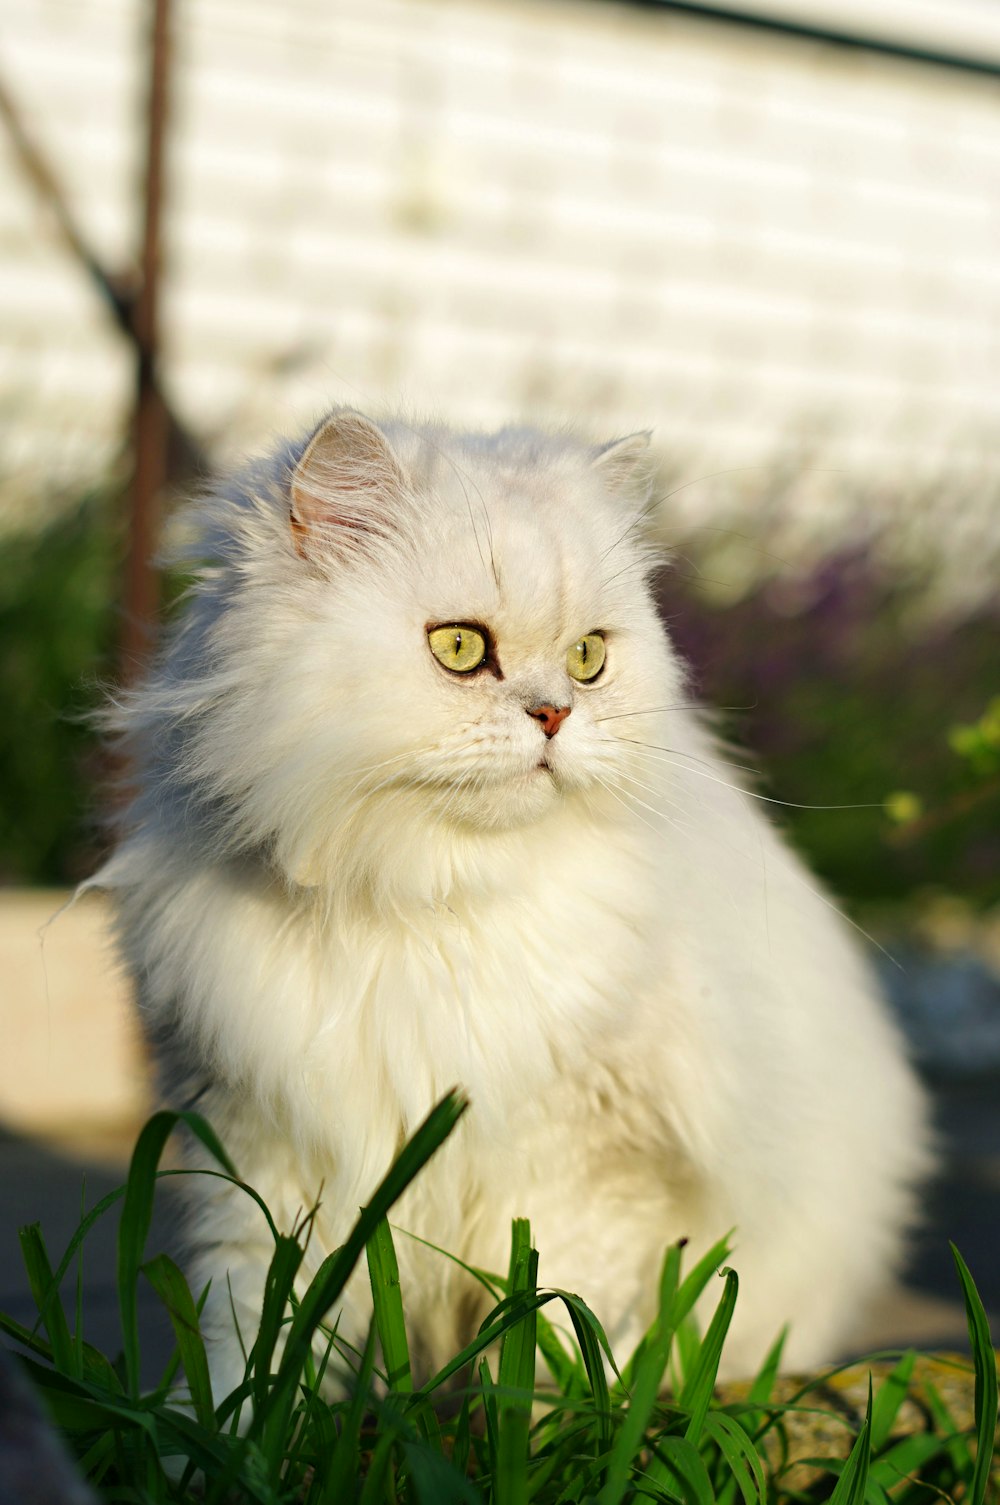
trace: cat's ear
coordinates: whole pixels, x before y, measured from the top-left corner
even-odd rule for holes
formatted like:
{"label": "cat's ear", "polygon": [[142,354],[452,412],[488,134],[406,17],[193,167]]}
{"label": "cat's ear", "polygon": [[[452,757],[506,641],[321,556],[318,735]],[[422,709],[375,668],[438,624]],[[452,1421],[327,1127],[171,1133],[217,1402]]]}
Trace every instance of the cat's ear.
{"label": "cat's ear", "polygon": [[653,465],[650,449],[651,431],[641,431],[601,446],[595,453],[592,464],[609,492],[634,500],[646,500],[653,483]]}
{"label": "cat's ear", "polygon": [[292,475],[290,489],[292,537],[297,551],[304,557],[325,553],[346,543],[359,541],[358,534],[385,536],[393,531],[393,522],[407,488],[403,472],[385,437],[371,421],[354,411],[341,411],[330,416],[310,440]]}

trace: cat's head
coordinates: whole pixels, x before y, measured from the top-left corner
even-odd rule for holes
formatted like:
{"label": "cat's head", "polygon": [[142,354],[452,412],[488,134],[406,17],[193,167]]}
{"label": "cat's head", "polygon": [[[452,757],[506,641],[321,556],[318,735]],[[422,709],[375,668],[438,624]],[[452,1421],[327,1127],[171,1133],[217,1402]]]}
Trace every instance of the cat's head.
{"label": "cat's head", "polygon": [[416,819],[453,830],[499,832],[541,823],[568,804],[626,814],[642,803],[633,750],[642,715],[679,698],[682,675],[658,620],[646,581],[653,561],[641,524],[649,493],[647,436],[633,436],[597,449],[566,438],[510,429],[488,439],[395,424],[377,426],[355,412],[338,411],[285,460],[282,482],[228,513],[223,526],[242,536],[211,588],[224,607],[212,621],[213,655],[225,689],[198,732],[196,760],[225,799],[239,799],[246,827],[267,836],[287,871],[310,882],[343,856],[343,841],[404,840]]}

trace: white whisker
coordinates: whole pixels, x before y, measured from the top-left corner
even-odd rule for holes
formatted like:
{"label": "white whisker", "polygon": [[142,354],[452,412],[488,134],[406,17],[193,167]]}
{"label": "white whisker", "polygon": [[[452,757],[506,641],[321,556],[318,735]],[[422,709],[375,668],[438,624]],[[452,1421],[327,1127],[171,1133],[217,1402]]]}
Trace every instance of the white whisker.
{"label": "white whisker", "polygon": [[[674,762],[672,757],[661,757],[661,761],[738,793],[765,802],[789,808],[818,811],[840,811],[870,809],[883,809],[884,802],[841,803],[825,804],[796,802],[765,795],[742,787],[697,768]],[[622,742],[629,742],[648,751],[693,759],[698,762],[706,761],[677,749],[643,743],[622,737]],[[739,768],[744,765],[732,764],[728,765]]]}

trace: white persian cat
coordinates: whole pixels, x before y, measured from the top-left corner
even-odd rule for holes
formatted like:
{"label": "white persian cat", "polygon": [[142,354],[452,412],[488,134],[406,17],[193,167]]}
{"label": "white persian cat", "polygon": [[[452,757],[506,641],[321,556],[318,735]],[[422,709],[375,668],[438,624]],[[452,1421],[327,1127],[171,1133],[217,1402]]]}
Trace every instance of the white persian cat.
{"label": "white persian cat", "polygon": [[[121,944],[168,1105],[203,1112],[284,1229],[319,1200],[305,1275],[338,1243],[406,1137],[453,1084],[468,1090],[472,1110],[396,1209],[393,1221],[481,1268],[506,1269],[511,1216],[530,1217],[544,1284],[576,1289],[596,1311],[622,1359],[650,1320],[665,1245],[686,1235],[695,1255],[734,1226],[741,1290],[726,1355],[729,1372],[752,1369],[789,1319],[788,1365],[831,1357],[862,1304],[896,1263],[927,1150],[923,1101],[866,965],[843,922],[735,779],[698,715],[646,582],[657,557],[644,534],[650,474],[644,435],[596,448],[522,429],[474,437],[335,411],[307,441],[287,446],[206,501],[195,551],[203,566],[179,627],[147,681],[123,706],[120,730],[138,782],[117,852],[96,880],[112,892]],[[244,1375],[232,1314],[252,1340],[272,1245],[258,1208],[222,1180],[191,1176],[193,1285],[213,1281],[204,1319],[218,1394]],[[444,1363],[480,1316],[475,1287],[455,1264],[400,1236],[397,1243],[415,1353],[425,1369]],[[339,1320],[340,1335],[362,1342],[371,1314],[365,1273],[357,1271]]]}

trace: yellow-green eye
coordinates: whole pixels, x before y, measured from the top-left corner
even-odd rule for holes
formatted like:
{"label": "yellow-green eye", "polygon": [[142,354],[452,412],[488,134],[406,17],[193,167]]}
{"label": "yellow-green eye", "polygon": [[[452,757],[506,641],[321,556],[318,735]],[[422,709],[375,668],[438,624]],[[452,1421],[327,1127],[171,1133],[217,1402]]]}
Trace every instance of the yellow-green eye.
{"label": "yellow-green eye", "polygon": [[569,649],[567,655],[567,668],[569,675],[577,681],[586,682],[595,679],[603,667],[606,656],[605,640],[600,633],[592,633],[585,636]]}
{"label": "yellow-green eye", "polygon": [[445,668],[458,673],[467,673],[481,666],[486,654],[487,644],[483,633],[476,628],[465,625],[448,625],[431,629],[428,633],[428,643],[433,654]]}

